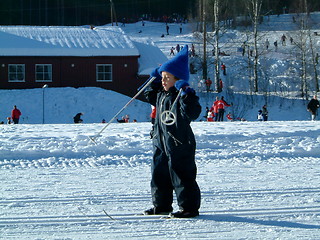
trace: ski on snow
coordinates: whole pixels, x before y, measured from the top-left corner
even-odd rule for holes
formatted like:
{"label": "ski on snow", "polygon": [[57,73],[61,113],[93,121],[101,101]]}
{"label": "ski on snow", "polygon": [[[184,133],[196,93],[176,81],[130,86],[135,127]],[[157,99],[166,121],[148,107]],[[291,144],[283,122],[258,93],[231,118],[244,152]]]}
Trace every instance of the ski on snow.
{"label": "ski on snow", "polygon": [[165,219],[177,219],[168,215],[147,215],[140,213],[142,214],[131,214],[115,215],[115,216],[108,214],[103,208],[103,211],[106,216],[112,220],[119,221],[127,220],[142,219],[158,220]]}

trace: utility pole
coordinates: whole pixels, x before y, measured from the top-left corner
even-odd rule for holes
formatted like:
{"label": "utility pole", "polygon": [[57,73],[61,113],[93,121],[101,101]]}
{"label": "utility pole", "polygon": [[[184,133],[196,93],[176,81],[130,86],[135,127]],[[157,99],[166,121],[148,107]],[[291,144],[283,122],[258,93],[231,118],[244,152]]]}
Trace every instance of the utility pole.
{"label": "utility pole", "polygon": [[219,13],[220,9],[219,11],[220,2],[219,0],[215,0],[214,3],[214,18],[215,44],[215,82],[216,88],[218,92],[221,91],[220,84],[219,85],[220,79],[220,74],[219,67],[220,63],[219,50],[219,36],[220,32]]}
{"label": "utility pole", "polygon": [[199,0],[199,21],[200,25],[197,25],[197,29],[198,31],[203,32],[203,0]]}
{"label": "utility pole", "polygon": [[20,0],[21,15],[21,24],[24,25],[24,11],[23,0]]}
{"label": "utility pole", "polygon": [[208,0],[202,0],[203,12],[203,79],[207,79],[207,51],[206,53],[207,45],[207,37],[206,20],[206,1]]}
{"label": "utility pole", "polygon": [[47,0],[45,0],[45,25],[48,26],[48,4]]}
{"label": "utility pole", "polygon": [[113,25],[114,19],[117,27],[118,25],[118,24],[115,10],[113,2],[113,0],[110,0],[110,4],[111,18],[111,23],[112,27]]}

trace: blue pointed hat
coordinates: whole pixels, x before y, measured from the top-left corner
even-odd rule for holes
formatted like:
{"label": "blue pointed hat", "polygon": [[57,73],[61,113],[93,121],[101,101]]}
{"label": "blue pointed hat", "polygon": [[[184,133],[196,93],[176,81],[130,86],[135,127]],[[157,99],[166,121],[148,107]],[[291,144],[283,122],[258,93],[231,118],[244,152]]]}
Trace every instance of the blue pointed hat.
{"label": "blue pointed hat", "polygon": [[168,72],[172,74],[176,77],[182,80],[189,81],[189,71],[188,52],[188,45],[185,45],[179,53],[174,57],[163,64],[159,69],[159,71],[160,73],[164,71]]}

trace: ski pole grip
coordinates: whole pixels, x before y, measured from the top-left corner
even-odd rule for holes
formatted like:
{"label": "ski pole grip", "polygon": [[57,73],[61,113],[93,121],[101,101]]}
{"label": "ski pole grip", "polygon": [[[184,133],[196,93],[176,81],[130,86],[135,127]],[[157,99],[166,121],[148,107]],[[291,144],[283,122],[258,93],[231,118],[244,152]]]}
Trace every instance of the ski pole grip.
{"label": "ski pole grip", "polygon": [[156,77],[151,77],[141,85],[137,90],[140,91],[142,88],[143,90],[145,86],[148,85],[156,79]]}

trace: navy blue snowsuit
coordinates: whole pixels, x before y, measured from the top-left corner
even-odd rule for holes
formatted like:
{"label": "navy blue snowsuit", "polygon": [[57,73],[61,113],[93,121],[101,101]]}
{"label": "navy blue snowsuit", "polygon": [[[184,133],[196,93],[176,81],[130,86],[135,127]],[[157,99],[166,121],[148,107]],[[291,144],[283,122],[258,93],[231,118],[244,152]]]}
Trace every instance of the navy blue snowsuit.
{"label": "navy blue snowsuit", "polygon": [[152,135],[154,152],[151,168],[152,173],[151,186],[152,198],[154,207],[161,209],[170,209],[173,201],[173,190],[176,193],[178,205],[181,210],[192,211],[200,209],[200,190],[196,180],[196,176],[197,170],[195,162],[195,154],[196,144],[194,135],[190,126],[190,122],[198,118],[201,112],[201,106],[195,93],[189,93],[181,97],[172,110],[176,117],[176,122],[172,125],[166,125],[161,122],[160,117],[161,113],[167,110],[171,110],[172,105],[178,94],[178,92],[175,87],[170,88],[167,92],[162,89],[161,85],[156,86],[154,84],[145,91],[145,96],[150,104],[156,107],[157,113]]}

